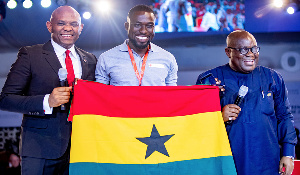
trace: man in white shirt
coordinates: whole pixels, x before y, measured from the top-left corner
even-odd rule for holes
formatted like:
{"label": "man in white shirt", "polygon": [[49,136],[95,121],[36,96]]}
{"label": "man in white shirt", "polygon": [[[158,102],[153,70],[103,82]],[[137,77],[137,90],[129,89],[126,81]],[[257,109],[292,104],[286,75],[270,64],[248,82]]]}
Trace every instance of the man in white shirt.
{"label": "man in white shirt", "polygon": [[203,19],[201,23],[201,26],[200,27],[205,31],[217,31],[219,30],[219,26],[217,22],[217,18],[216,13],[211,13],[208,11],[206,11],[205,15],[204,13]]}

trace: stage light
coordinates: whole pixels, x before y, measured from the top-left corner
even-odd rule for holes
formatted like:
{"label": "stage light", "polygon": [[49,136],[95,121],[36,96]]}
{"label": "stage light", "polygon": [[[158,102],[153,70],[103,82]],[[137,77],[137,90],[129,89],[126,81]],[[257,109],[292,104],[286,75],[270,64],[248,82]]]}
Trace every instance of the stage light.
{"label": "stage light", "polygon": [[26,8],[31,8],[33,4],[31,0],[26,0],[24,1],[23,2],[23,7]]}
{"label": "stage light", "polygon": [[87,11],[83,13],[83,18],[86,19],[90,19],[91,17],[91,13]]}
{"label": "stage light", "polygon": [[283,0],[274,0],[273,5],[276,7],[281,8],[283,5]]}
{"label": "stage light", "polygon": [[293,7],[288,7],[287,9],[287,13],[290,14],[294,14],[295,10]]}
{"label": "stage light", "polygon": [[105,13],[109,12],[110,10],[111,5],[110,4],[108,1],[99,1],[96,6],[98,9],[98,11]]}
{"label": "stage light", "polygon": [[9,0],[7,3],[7,7],[10,9],[12,9],[16,8],[17,4],[18,3],[14,0]]}
{"label": "stage light", "polygon": [[51,3],[51,0],[42,0],[41,2],[41,6],[45,8],[46,8],[50,7]]}
{"label": "stage light", "polygon": [[288,14],[294,14],[298,9],[298,8],[297,4],[293,3],[290,3],[287,7],[286,11],[287,11]]}
{"label": "stage light", "polygon": [[90,4],[84,3],[79,3],[78,6],[78,10],[81,15],[84,19],[90,19],[92,17],[93,11],[92,9],[91,11]]}
{"label": "stage light", "polygon": [[300,0],[273,0],[273,6],[280,8],[284,11],[289,14],[294,14],[296,12],[300,11]]}

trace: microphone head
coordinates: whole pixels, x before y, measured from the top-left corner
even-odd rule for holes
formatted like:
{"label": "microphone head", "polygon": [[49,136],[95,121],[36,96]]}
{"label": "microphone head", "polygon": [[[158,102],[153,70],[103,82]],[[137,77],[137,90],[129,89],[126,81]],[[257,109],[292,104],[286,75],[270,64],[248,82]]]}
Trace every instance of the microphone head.
{"label": "microphone head", "polygon": [[66,68],[60,68],[58,72],[58,74],[60,81],[63,81],[67,79],[67,75],[68,73]]}
{"label": "microphone head", "polygon": [[238,95],[239,93],[239,96],[243,97],[247,94],[248,90],[248,87],[243,85],[242,85],[239,90]]}

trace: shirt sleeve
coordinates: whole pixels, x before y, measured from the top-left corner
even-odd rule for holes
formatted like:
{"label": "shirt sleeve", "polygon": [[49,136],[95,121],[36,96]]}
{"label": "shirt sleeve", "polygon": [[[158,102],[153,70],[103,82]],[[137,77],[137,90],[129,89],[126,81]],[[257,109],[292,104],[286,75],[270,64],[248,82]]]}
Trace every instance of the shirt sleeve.
{"label": "shirt sleeve", "polygon": [[174,56],[172,54],[172,59],[168,75],[166,79],[166,85],[169,86],[175,86],[177,85],[177,81],[178,77],[177,74],[178,70],[178,66]]}
{"label": "shirt sleeve", "polygon": [[53,109],[54,108],[50,107],[49,102],[49,98],[50,94],[46,94],[43,101],[43,105],[44,113],[47,114],[52,114]]}
{"label": "shirt sleeve", "polygon": [[108,74],[106,70],[106,67],[104,57],[105,56],[101,55],[100,56],[97,62],[95,73],[96,81],[100,83],[107,84],[111,83],[110,82],[110,79]]}
{"label": "shirt sleeve", "polygon": [[282,147],[282,156],[295,156],[295,145],[297,144],[297,140],[296,133],[294,127],[294,120],[293,116],[291,112],[291,109],[287,94],[288,93],[284,82],[282,78],[279,74],[273,74],[273,82],[274,80],[275,84],[273,87],[274,99],[274,103],[275,113],[277,118],[278,128],[278,139],[279,143]]}

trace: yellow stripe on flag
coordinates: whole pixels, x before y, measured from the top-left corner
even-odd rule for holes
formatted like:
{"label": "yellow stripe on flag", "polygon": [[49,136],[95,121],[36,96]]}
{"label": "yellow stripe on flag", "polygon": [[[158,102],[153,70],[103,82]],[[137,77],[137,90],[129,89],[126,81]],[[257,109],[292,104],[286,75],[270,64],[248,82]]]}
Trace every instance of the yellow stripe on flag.
{"label": "yellow stripe on flag", "polygon": [[[109,117],[98,115],[75,115],[73,121],[73,126],[70,163],[83,162],[109,163],[122,164],[153,164],[196,159],[223,156],[232,156],[223,121],[221,111],[216,112],[212,112],[183,116],[168,117],[130,118]],[[136,139],[139,138],[150,137],[153,126],[154,124],[160,136],[175,134],[164,144],[170,157],[156,151],[145,159],[147,145]]]}

